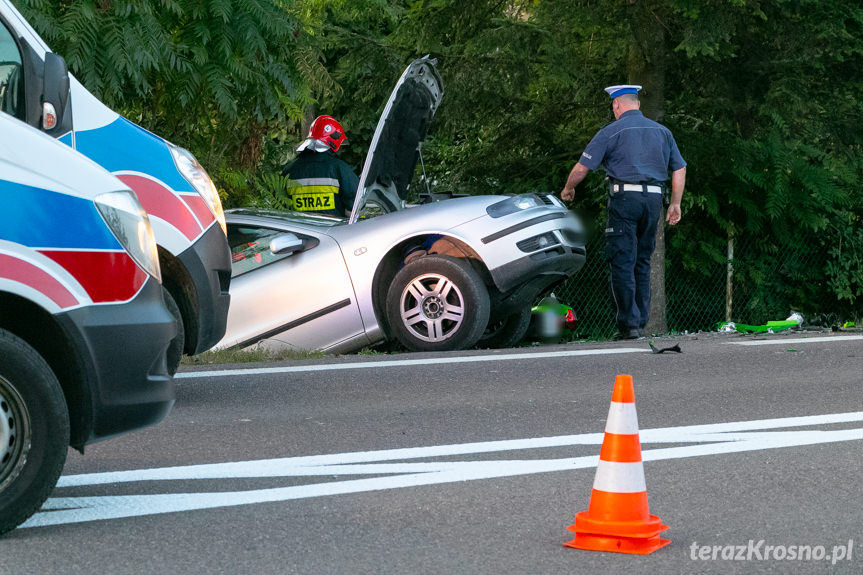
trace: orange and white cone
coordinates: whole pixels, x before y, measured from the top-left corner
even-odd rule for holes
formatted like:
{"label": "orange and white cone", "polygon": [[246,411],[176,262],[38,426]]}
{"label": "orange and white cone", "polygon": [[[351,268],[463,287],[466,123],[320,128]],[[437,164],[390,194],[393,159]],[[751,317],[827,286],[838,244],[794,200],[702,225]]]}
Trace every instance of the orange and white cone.
{"label": "orange and white cone", "polygon": [[658,535],[669,527],[662,524],[660,518],[649,513],[648,503],[639,436],[632,377],[628,375],[617,375],[588,510],[580,512],[575,516],[575,523],[566,529],[575,532],[575,538],[563,545],[580,549],[638,554],[648,554],[670,543]]}

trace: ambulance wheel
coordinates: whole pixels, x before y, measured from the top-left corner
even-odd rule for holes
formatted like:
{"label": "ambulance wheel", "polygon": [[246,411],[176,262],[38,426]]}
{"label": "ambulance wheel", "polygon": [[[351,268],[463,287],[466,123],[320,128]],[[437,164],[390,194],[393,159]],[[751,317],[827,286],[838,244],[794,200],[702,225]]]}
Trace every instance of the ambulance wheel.
{"label": "ambulance wheel", "polygon": [[386,300],[387,319],[395,337],[407,348],[414,351],[444,351],[466,349],[475,344],[482,334],[488,322],[490,303],[487,289],[481,278],[466,261],[448,256],[426,255],[415,259],[406,264],[395,276],[389,289]]}
{"label": "ambulance wheel", "polygon": [[171,341],[168,347],[166,355],[168,372],[172,377],[178,369],[183,353],[185,344],[185,335],[183,319],[179,307],[171,293],[164,286],[162,287],[165,304],[168,310],[175,319],[177,330],[177,334]]}
{"label": "ambulance wheel", "polygon": [[39,353],[21,339],[5,330],[0,329],[0,422],[0,534],[6,533],[22,523],[40,508],[55,486],[65,463],[69,439],[69,416],[63,392],[54,373]]}
{"label": "ambulance wheel", "polygon": [[500,318],[491,318],[487,327],[477,343],[477,347],[482,348],[496,349],[512,347],[521,341],[527,332],[531,321],[531,307],[526,305],[515,312]]}

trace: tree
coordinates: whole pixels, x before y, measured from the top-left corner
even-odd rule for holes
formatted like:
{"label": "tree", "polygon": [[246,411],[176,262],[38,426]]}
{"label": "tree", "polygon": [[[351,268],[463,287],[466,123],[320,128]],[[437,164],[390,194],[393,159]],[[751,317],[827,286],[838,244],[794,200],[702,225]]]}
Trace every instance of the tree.
{"label": "tree", "polygon": [[42,0],[21,0],[18,7],[54,50],[64,56],[72,73],[103,102],[165,137],[192,149],[207,168],[218,171],[225,166],[252,168],[260,161],[265,134],[302,118],[302,109],[312,98],[314,69],[305,59],[311,40],[292,4],[275,0],[155,0],[79,0],[72,2]]}
{"label": "tree", "polygon": [[[292,0],[17,0],[21,10],[90,90],[146,127],[192,148],[220,183],[228,203],[278,202],[278,169],[302,137],[302,119],[326,111],[342,119],[352,144],[342,155],[359,170],[382,107],[396,79],[410,60],[428,54],[437,58],[447,92],[423,150],[427,170],[439,189],[472,193],[560,192],[567,174],[594,133],[613,118],[603,87],[624,81],[643,85],[643,111],[671,129],[689,166],[682,222],[665,233],[666,260],[676,270],[666,295],[668,310],[686,300],[686,309],[712,309],[705,295],[680,292],[679,284],[710,276],[716,265],[724,269],[727,236],[737,237],[735,288],[743,292],[747,324],[782,312],[831,307],[848,314],[859,312],[863,285],[860,226],[863,204],[856,185],[863,175],[863,104],[863,6],[838,0]],[[591,173],[580,187],[573,208],[601,230],[606,202],[602,173]],[[571,285],[596,292],[598,283],[583,275]],[[680,329],[681,318],[668,316],[668,329]],[[597,249],[588,252],[588,263],[599,261]]]}

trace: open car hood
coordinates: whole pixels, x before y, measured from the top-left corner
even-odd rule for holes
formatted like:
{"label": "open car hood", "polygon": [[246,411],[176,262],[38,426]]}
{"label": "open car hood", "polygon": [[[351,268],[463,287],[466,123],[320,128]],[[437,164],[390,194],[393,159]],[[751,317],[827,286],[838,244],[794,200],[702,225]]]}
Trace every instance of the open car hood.
{"label": "open car hood", "polygon": [[356,198],[349,222],[356,222],[369,194],[387,197],[397,203],[405,198],[407,188],[411,181],[419,155],[419,148],[428,130],[431,121],[443,95],[443,84],[435,66],[436,61],[426,56],[411,63],[400,77],[380,117],[365,160]]}

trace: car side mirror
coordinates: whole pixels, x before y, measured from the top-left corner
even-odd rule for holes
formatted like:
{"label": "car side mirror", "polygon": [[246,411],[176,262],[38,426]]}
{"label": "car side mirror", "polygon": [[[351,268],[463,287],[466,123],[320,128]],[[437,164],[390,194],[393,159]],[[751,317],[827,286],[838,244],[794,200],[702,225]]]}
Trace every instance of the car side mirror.
{"label": "car side mirror", "polygon": [[272,253],[278,255],[290,255],[297,252],[303,251],[307,248],[305,242],[293,233],[282,233],[273,238],[270,242],[269,248]]}

